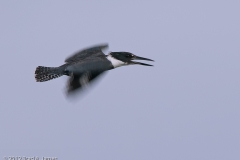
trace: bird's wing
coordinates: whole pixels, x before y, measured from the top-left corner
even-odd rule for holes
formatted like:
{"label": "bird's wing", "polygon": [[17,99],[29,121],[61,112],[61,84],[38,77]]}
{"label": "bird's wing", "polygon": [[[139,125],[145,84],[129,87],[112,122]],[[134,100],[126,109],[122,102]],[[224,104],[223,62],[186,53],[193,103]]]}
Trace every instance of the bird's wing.
{"label": "bird's wing", "polygon": [[105,56],[105,55],[102,51],[103,49],[107,49],[108,48],[108,44],[101,44],[103,45],[99,45],[87,48],[80,51],[67,58],[67,59],[64,61],[68,63],[73,62],[79,61],[85,59],[89,57],[98,56]]}
{"label": "bird's wing", "polygon": [[82,88],[87,88],[90,83],[94,80],[100,75],[104,72],[90,72],[88,71],[80,75],[74,75],[73,73],[69,79],[67,89],[67,94],[70,95],[73,93],[78,90],[78,91],[84,89]]}

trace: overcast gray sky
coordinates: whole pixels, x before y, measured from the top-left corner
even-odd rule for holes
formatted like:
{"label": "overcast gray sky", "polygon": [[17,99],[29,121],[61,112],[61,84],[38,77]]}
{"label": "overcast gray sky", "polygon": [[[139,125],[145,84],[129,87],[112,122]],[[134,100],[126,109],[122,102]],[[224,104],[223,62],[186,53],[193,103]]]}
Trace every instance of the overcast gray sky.
{"label": "overcast gray sky", "polygon": [[[98,159],[107,160],[194,160],[234,160],[240,159],[240,54],[240,1],[206,0],[189,1],[185,0],[134,1],[62,1],[58,0],[46,1],[32,1],[28,0],[16,1],[9,0],[5,1],[0,0],[0,51],[1,55],[0,112],[0,156],[19,156],[56,157],[60,160],[94,160]],[[154,59],[154,67],[137,66],[121,67],[110,71],[84,97],[74,103],[66,98],[63,91],[68,77],[63,77],[43,83],[35,83],[34,74],[35,69],[38,65],[49,66],[57,66],[62,65],[66,57],[83,48],[105,42],[109,43],[109,51],[127,51],[143,57]]]}

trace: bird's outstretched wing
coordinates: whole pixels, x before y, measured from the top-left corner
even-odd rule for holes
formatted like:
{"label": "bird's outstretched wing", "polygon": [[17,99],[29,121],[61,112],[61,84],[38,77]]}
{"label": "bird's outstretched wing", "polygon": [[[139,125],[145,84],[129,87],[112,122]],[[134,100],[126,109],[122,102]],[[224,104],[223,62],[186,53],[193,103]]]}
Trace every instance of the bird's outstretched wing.
{"label": "bird's outstretched wing", "polygon": [[102,51],[103,49],[107,49],[108,48],[108,44],[101,44],[103,45],[98,45],[87,48],[80,51],[74,54],[66,59],[65,62],[68,63],[79,61],[89,57],[96,56],[105,56],[105,55]]}
{"label": "bird's outstretched wing", "polygon": [[97,77],[103,73],[104,72],[94,72],[96,73],[90,72],[86,72],[84,73],[80,76],[78,75],[74,75],[74,74],[70,76],[68,83],[67,90],[67,94],[70,95],[76,92],[77,91],[79,91],[88,87],[88,86],[91,82],[96,80]]}

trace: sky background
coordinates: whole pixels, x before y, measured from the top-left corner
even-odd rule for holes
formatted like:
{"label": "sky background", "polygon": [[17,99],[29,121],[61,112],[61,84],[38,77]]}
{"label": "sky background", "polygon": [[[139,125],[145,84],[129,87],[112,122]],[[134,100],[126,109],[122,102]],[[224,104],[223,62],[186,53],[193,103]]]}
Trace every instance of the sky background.
{"label": "sky background", "polygon": [[[1,56],[0,105],[0,159],[5,156],[50,157],[56,157],[60,160],[147,160],[204,160],[235,160],[240,159],[240,43],[240,1],[190,0],[123,1],[103,1],[66,1],[54,0],[50,1],[10,0],[6,1],[0,0],[0,52]],[[63,77],[43,83],[35,83],[34,74],[35,69],[38,65],[47,66],[59,66],[63,64],[66,57],[83,48],[105,42],[109,43],[109,51],[128,51],[140,56],[155,60],[154,67],[136,66],[121,67],[110,71],[85,96],[74,102],[66,98],[64,91],[66,85],[67,77]]]}

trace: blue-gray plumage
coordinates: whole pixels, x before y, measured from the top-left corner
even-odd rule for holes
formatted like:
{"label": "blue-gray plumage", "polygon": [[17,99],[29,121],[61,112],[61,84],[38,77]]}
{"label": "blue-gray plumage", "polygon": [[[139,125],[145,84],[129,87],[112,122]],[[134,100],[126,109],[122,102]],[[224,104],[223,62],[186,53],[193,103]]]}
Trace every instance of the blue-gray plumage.
{"label": "blue-gray plumage", "polygon": [[108,54],[110,55],[105,55],[102,51],[102,49],[106,49],[109,45],[105,44],[104,45],[100,45],[88,48],[80,51],[67,58],[64,65],[57,67],[51,67],[37,66],[35,73],[35,78],[37,82],[42,82],[46,81],[65,75],[70,76],[68,84],[68,93],[72,93],[73,91],[77,90],[86,85],[97,77],[104,72],[108,70],[114,69],[114,68],[126,65],[137,64],[148,66],[153,66],[148,64],[132,61],[130,60],[143,60],[154,61],[146,58],[139,57],[131,53],[127,52],[112,52]]}

